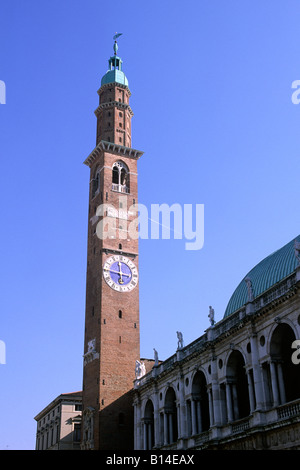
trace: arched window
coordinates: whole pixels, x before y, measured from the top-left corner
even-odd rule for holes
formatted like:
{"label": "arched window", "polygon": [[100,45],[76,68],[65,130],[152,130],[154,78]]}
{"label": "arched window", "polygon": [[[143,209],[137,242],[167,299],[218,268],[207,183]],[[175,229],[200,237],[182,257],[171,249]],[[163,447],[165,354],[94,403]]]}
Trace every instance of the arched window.
{"label": "arched window", "polygon": [[176,395],[174,389],[171,387],[169,387],[166,394],[165,398],[164,415],[164,444],[170,444],[177,441],[178,437],[178,427],[177,416]]}
{"label": "arched window", "polygon": [[94,177],[92,180],[92,197],[95,197],[100,191],[100,170],[98,167],[94,175]]}
{"label": "arched window", "polygon": [[129,180],[129,171],[127,166],[122,161],[118,161],[113,164],[112,173],[112,190],[124,193],[129,193],[130,191]]}
{"label": "arched window", "polygon": [[294,364],[291,359],[291,345],[296,338],[293,330],[287,323],[280,323],[275,329],[271,337],[270,350],[270,355],[271,359],[270,364],[270,378],[273,401],[273,407],[299,398],[300,396],[300,387],[298,366]]}
{"label": "arched window", "polygon": [[151,450],[155,444],[154,439],[154,409],[152,401],[149,398],[146,404],[144,416],[143,421],[144,433],[143,431],[144,443],[144,450]]}
{"label": "arched window", "polygon": [[195,375],[192,385],[192,396],[190,401],[188,404],[188,418],[190,433],[191,435],[195,435],[200,433],[209,429],[210,425],[209,414],[209,401],[208,396],[206,379],[202,371],[198,371]]}
{"label": "arched window", "polygon": [[234,350],[230,355],[228,360],[226,372],[226,391],[227,413],[228,422],[243,418],[249,415],[250,411],[250,406],[248,390],[248,383],[245,368],[245,361],[240,351]]}
{"label": "arched window", "polygon": [[112,178],[112,183],[118,185],[119,183],[119,170],[117,166],[115,166],[113,167]]}

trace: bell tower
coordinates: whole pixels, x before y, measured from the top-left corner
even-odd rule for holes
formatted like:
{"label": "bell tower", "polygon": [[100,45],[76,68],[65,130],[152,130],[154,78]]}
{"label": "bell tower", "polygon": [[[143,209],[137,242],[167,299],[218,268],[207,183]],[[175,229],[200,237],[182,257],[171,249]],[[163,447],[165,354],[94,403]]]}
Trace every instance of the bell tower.
{"label": "bell tower", "polygon": [[137,161],[144,153],[131,147],[131,121],[133,113],[129,104],[130,92],[127,79],[122,69],[122,59],[117,55],[118,47],[116,40],[114,46],[114,55],[110,57],[108,70],[101,80],[101,86],[98,91],[99,105],[95,112],[97,120],[96,146],[84,162],[90,169],[87,262],[85,327],[83,376],[83,412],[82,449],[109,450],[133,449],[133,415],[132,396],[133,382],[135,378],[135,361],[140,358],[138,260],[138,236],[133,236],[129,226],[135,221],[138,200],[137,181]]}

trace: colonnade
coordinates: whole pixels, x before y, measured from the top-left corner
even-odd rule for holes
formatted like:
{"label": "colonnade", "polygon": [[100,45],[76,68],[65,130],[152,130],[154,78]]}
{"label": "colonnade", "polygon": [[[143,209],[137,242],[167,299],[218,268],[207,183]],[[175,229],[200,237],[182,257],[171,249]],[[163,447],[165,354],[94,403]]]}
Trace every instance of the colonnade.
{"label": "colonnade", "polygon": [[[289,366],[283,360],[284,355],[281,350],[281,355],[270,354],[268,359],[261,363],[259,359],[258,347],[256,335],[252,335],[250,342],[251,359],[245,363],[244,355],[235,348],[228,357],[225,367],[225,374],[218,373],[221,364],[213,354],[207,367],[199,368],[192,376],[192,384],[187,383],[191,375],[177,375],[174,380],[166,385],[156,380],[155,391],[142,400],[137,394],[134,404],[135,410],[135,449],[148,449],[170,445],[180,439],[188,439],[211,429],[209,428],[227,425],[237,420],[245,418],[255,412],[278,406],[287,401],[286,387],[288,386],[285,371]],[[295,396],[300,397],[300,389]]]}

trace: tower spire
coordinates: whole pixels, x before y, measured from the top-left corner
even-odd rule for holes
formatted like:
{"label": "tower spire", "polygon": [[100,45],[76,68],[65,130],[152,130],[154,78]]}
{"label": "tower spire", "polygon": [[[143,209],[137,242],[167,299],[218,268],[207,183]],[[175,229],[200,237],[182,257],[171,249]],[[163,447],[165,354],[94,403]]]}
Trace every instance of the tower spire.
{"label": "tower spire", "polygon": [[118,48],[117,39],[124,33],[117,33],[113,36],[114,42],[113,49],[114,51],[114,55],[110,57],[108,61],[109,67],[107,72],[102,78],[101,82],[101,86],[105,84],[112,83],[119,83],[128,87],[128,81],[122,69],[122,60],[117,54]]}

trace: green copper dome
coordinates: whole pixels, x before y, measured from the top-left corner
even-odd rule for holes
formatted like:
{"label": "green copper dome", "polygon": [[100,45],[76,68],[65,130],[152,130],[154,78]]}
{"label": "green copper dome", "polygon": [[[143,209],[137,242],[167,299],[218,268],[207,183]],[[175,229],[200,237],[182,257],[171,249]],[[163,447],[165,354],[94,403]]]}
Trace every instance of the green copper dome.
{"label": "green copper dome", "polygon": [[[128,80],[123,71],[116,68],[113,69],[109,70],[108,70],[104,76],[102,78],[101,82],[101,86],[105,84],[114,83],[119,83],[128,87]],[[113,59],[119,59],[118,57],[114,57]]]}
{"label": "green copper dome", "polygon": [[127,78],[122,70],[122,62],[121,58],[117,56],[117,52],[118,48],[117,41],[115,41],[114,46],[114,56],[110,57],[109,61],[109,69],[106,73],[102,78],[101,82],[101,86],[105,84],[114,83],[119,83],[128,87],[128,82]]}
{"label": "green copper dome", "polygon": [[[295,240],[294,239],[287,244],[264,259],[253,268],[244,278],[237,287],[229,301],[223,318],[227,317],[238,310],[248,302],[248,289],[246,279],[250,280],[253,297],[253,300],[273,286],[287,277],[295,270],[298,264],[298,261],[295,255]],[[300,236],[295,239],[300,241]]]}

